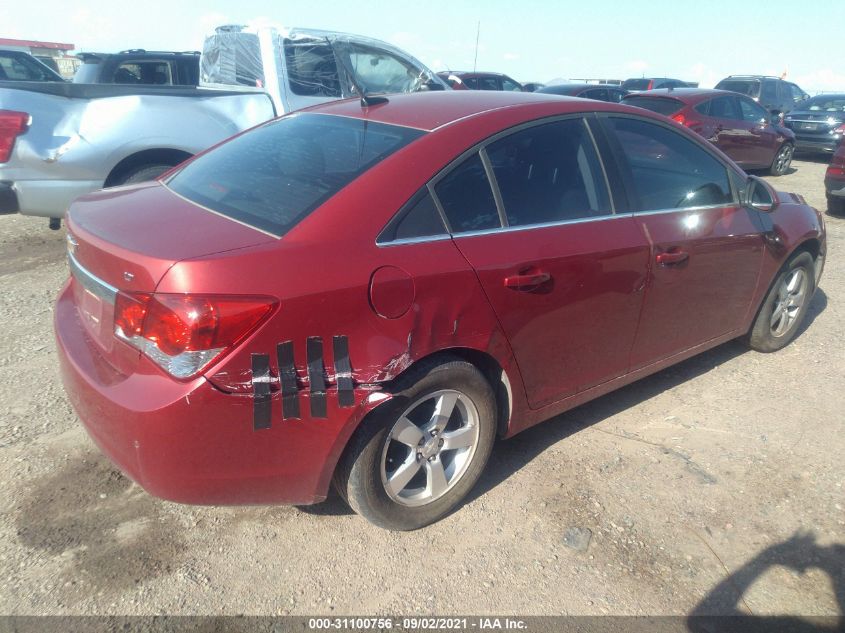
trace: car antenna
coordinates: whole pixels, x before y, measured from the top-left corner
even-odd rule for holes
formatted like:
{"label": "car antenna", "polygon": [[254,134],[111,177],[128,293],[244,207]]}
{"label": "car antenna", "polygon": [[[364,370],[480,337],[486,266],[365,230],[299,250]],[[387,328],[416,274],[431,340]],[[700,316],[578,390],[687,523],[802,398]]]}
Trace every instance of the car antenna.
{"label": "car antenna", "polygon": [[361,106],[364,108],[385,103],[389,101],[385,96],[374,96],[368,95],[361,85],[357,81],[354,73],[347,63],[346,59],[339,55],[332,42],[328,36],[326,40],[333,52],[337,60],[341,63],[348,78],[354,89],[360,96]]}

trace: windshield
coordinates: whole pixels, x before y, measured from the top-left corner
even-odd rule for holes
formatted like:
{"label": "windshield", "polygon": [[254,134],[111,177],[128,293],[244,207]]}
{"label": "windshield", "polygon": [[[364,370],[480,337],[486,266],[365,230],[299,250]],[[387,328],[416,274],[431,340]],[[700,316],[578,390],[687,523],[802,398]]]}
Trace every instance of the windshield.
{"label": "windshield", "polygon": [[845,112],[845,94],[840,94],[836,95],[824,95],[811,98],[802,104],[801,109],[816,112],[822,112],[841,113]]}
{"label": "windshield", "polygon": [[337,192],[376,164],[423,134],[420,130],[371,122],[361,119],[313,114],[299,114],[278,119],[237,137],[188,164],[167,181],[166,185],[176,193],[211,210],[279,237],[283,235]]}
{"label": "windshield", "polygon": [[680,101],[676,99],[655,97],[627,96],[622,101],[623,104],[639,107],[667,116],[673,114],[683,108],[684,104]]}

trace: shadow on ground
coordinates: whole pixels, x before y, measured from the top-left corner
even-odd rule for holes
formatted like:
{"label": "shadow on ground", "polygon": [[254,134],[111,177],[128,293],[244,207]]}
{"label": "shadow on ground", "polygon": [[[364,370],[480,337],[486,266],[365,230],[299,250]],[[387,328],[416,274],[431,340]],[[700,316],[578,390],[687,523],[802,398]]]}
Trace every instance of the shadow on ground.
{"label": "shadow on ground", "polygon": [[[712,633],[726,631],[772,633],[776,632],[793,633],[825,633],[845,630],[845,544],[819,546],[813,533],[795,533],[790,539],[766,548],[715,586],[693,610],[688,620],[688,628],[695,633]],[[744,595],[756,580],[773,566],[781,566],[801,574],[810,569],[819,569],[829,576],[841,616],[824,618],[803,618],[796,616],[754,616],[744,599]]]}
{"label": "shadow on ground", "polygon": [[107,593],[117,592],[175,570],[184,556],[180,527],[175,518],[162,513],[162,503],[135,485],[118,471],[103,457],[94,453],[75,454],[67,464],[39,480],[18,509],[16,521],[17,537],[25,546],[51,557],[67,557],[71,564],[65,569],[59,582],[87,586],[85,594],[90,595],[92,586]]}

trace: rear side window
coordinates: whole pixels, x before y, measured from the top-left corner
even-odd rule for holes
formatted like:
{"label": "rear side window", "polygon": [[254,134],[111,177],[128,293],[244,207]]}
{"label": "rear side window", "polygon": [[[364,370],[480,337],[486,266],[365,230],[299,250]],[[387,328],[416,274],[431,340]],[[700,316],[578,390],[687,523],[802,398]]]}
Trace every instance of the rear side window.
{"label": "rear side window", "polygon": [[337,192],[370,168],[425,133],[414,129],[365,121],[360,119],[311,114],[302,114],[282,118],[237,137],[186,165],[167,181],[167,186],[180,195],[211,210],[274,235],[282,236]]}
{"label": "rear side window", "polygon": [[509,226],[517,226],[550,223],[610,214],[609,198],[597,154],[582,119],[571,119],[532,127],[515,133],[492,144],[486,149],[501,195]]}
{"label": "rear side window", "polygon": [[405,206],[381,233],[378,239],[378,243],[386,243],[401,240],[447,235],[445,227],[428,189],[424,186]]}
{"label": "rear side window", "polygon": [[669,116],[681,110],[684,106],[682,102],[676,99],[668,98],[637,96],[631,96],[623,100],[623,104],[639,107],[667,116]]}
{"label": "rear side window", "polygon": [[634,192],[639,201],[638,211],[669,210],[679,208],[728,204],[734,202],[726,167],[704,149],[679,133],[656,124],[635,119],[611,117],[607,120],[618,140],[630,171]]}
{"label": "rear side window", "polygon": [[762,87],[760,93],[760,102],[769,105],[776,105],[779,99],[778,92],[778,83],[774,80],[763,80]]}
{"label": "rear side window", "polygon": [[326,42],[310,40],[301,41],[286,39],[284,43],[285,60],[289,76],[289,84],[292,92],[297,95],[309,96],[342,97],[337,65],[332,47]]}
{"label": "rear side window", "polygon": [[116,68],[112,78],[112,82],[118,84],[166,85],[173,85],[172,69],[169,63],[165,61],[143,61],[133,60],[123,62]]}
{"label": "rear side window", "polygon": [[453,233],[457,233],[498,228],[501,226],[495,201],[483,164],[478,154],[474,154],[443,178],[435,187],[436,194],[443,208]]}

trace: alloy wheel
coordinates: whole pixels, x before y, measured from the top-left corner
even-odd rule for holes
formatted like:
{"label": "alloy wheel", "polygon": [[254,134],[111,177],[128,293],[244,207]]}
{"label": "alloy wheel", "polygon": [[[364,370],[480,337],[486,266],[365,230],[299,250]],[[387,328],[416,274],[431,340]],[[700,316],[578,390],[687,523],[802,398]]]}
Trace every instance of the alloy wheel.
{"label": "alloy wheel", "polygon": [[807,272],[802,268],[796,268],[788,273],[781,283],[776,297],[770,322],[771,332],[774,337],[780,337],[789,332],[799,316],[806,298],[807,280]]}
{"label": "alloy wheel", "polygon": [[443,496],[462,478],[471,462],[479,441],[479,416],[477,408],[466,394],[454,390],[442,390],[420,397],[408,406],[390,430],[381,457],[381,480],[386,493],[393,501],[406,506],[421,506],[432,502]]}

